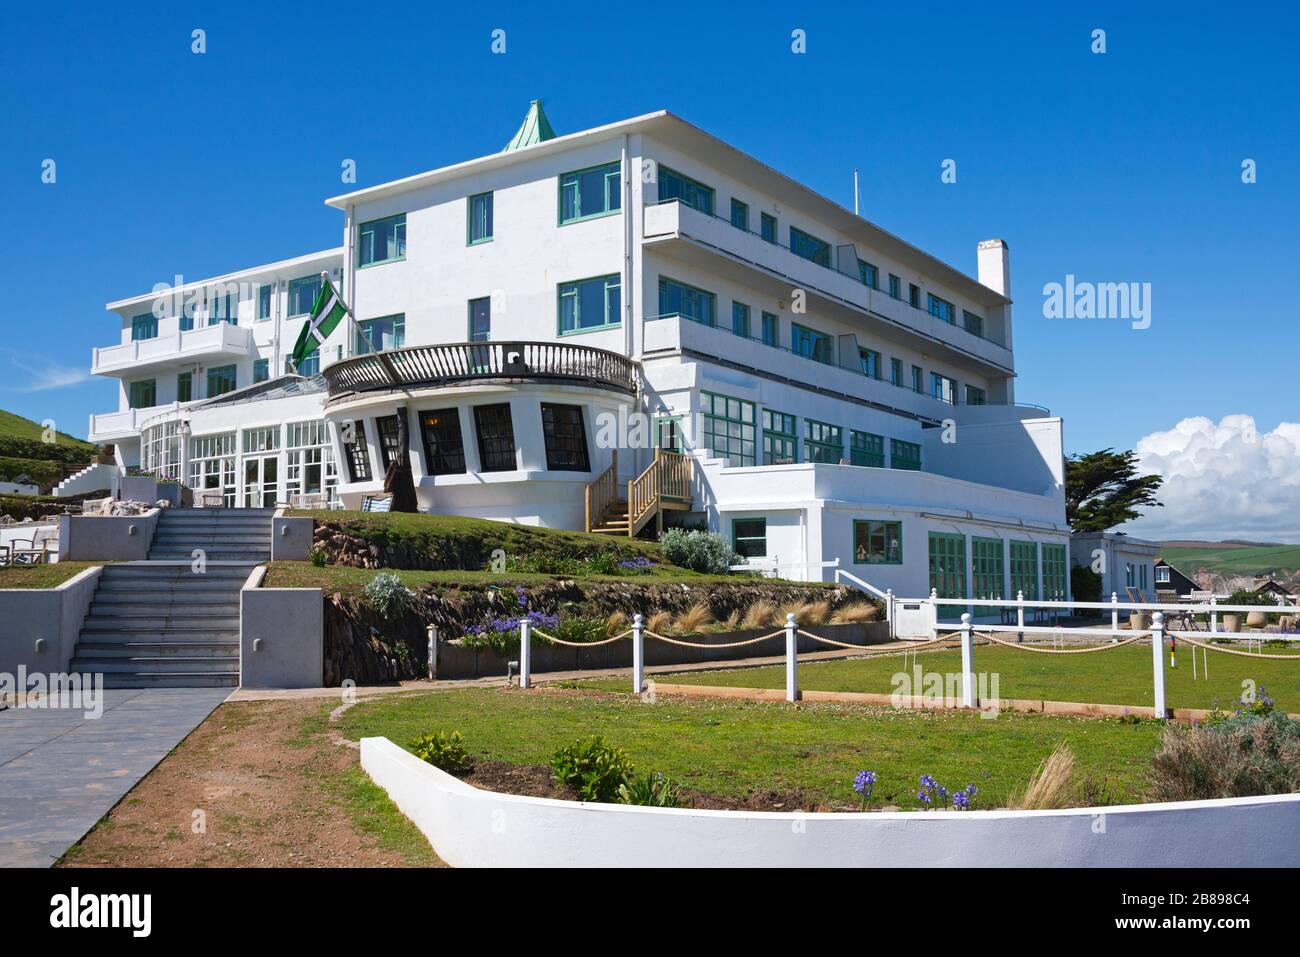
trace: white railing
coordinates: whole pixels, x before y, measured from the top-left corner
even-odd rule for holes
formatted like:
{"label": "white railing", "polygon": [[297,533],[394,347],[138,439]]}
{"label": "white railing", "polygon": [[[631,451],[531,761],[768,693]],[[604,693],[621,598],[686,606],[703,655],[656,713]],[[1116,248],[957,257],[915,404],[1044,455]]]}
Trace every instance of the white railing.
{"label": "white railing", "polygon": [[828,568],[839,569],[839,559],[819,562],[790,562],[782,561],[775,555],[768,558],[760,559],[736,565],[729,566],[729,570],[735,572],[760,572],[766,577],[780,577],[781,570],[810,569],[824,569]]}
{"label": "white railing", "polygon": [[252,330],[225,322],[220,322],[202,328],[180,331],[106,347],[94,348],[91,371],[98,373],[137,365],[217,354],[247,355],[251,350]]}

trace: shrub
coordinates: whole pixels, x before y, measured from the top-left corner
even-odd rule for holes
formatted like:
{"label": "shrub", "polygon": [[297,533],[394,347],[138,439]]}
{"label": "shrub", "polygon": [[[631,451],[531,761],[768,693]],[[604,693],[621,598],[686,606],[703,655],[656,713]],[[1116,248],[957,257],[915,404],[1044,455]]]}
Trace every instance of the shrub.
{"label": "shrub", "polygon": [[[1278,608],[1276,595],[1266,592],[1259,592],[1247,589],[1239,589],[1231,594],[1226,604],[1256,606],[1263,608]],[[1266,622],[1278,624],[1283,616],[1279,613],[1275,614],[1271,613],[1266,616]]]}
{"label": "shrub", "polygon": [[620,787],[628,782],[635,770],[625,751],[606,745],[602,737],[596,735],[558,749],[551,761],[552,774],[559,785],[573,789],[581,800],[611,803],[617,799]]}
{"label": "shrub", "polygon": [[660,772],[654,772],[641,777],[633,777],[618,787],[618,799],[622,804],[657,807],[677,808],[685,806],[686,802],[682,799],[678,787]]}
{"label": "shrub", "polygon": [[312,548],[309,554],[309,557],[312,565],[318,568],[322,568],[326,566],[328,557],[326,552],[320,548]]}
{"label": "shrub", "polygon": [[1244,714],[1224,720],[1217,724],[1186,727],[1168,726],[1162,738],[1161,747],[1153,759],[1152,796],[1161,801],[1196,800],[1300,792],[1300,722],[1274,712],[1266,715]]}
{"label": "shrub", "polygon": [[879,610],[875,605],[868,602],[859,602],[843,606],[833,613],[830,620],[832,624],[843,624],[864,623],[876,620],[879,614]]}
{"label": "shrub", "polygon": [[741,622],[745,629],[755,629],[767,627],[773,624],[776,611],[775,605],[761,598],[749,606]]}
{"label": "shrub", "polygon": [[1102,601],[1102,576],[1087,566],[1075,565],[1070,570],[1072,595],[1076,601],[1097,602]]}
{"label": "shrub", "polygon": [[399,576],[390,572],[381,572],[373,577],[364,587],[363,592],[369,602],[383,618],[391,620],[401,615],[414,597],[414,593],[404,585]]}
{"label": "shrub", "polygon": [[1023,792],[1013,796],[1009,802],[1009,807],[1022,810],[1058,809],[1075,806],[1077,793],[1074,781],[1075,756],[1067,744],[1062,743],[1057,746],[1049,756],[1042,761]]}
{"label": "shrub", "polygon": [[579,643],[589,643],[603,640],[608,637],[608,619],[573,615],[565,615],[559,619],[554,628],[555,637],[563,641]]}
{"label": "shrub", "polygon": [[462,774],[472,770],[473,760],[462,747],[462,737],[459,731],[446,732],[438,731],[418,736],[411,741],[408,747],[415,756],[450,774]]}
{"label": "shrub", "polygon": [[586,559],[585,563],[587,573],[592,574],[614,576],[620,573],[620,564],[616,556],[608,552],[599,552]]}
{"label": "shrub", "polygon": [[703,531],[691,531],[675,528],[664,532],[661,538],[661,545],[664,557],[673,564],[698,572],[716,574],[726,574],[732,564],[737,564],[743,561],[721,536]]}
{"label": "shrub", "polygon": [[713,622],[713,617],[707,604],[697,603],[679,615],[673,625],[675,631],[681,634],[692,634],[700,632],[703,628]]}

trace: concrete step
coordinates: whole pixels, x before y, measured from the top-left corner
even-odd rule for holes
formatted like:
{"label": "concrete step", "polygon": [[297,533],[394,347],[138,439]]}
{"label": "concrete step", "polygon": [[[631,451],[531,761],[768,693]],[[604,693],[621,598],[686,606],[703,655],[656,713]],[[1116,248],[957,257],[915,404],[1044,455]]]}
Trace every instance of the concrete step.
{"label": "concrete step", "polygon": [[[193,546],[202,552],[206,561],[246,561],[253,565],[269,560],[270,548],[237,550],[200,546]],[[193,549],[178,550],[164,549],[151,549],[149,553],[149,561],[192,561],[197,557],[192,554]]]}
{"label": "concrete step", "polygon": [[118,634],[135,633],[171,634],[194,633],[213,635],[239,634],[240,621],[238,616],[212,617],[174,618],[166,616],[135,616],[127,618],[114,615],[106,617],[87,616],[83,624],[80,637],[87,641],[92,634],[114,633]]}
{"label": "concrete step", "polygon": [[145,643],[154,644],[213,643],[222,644],[239,641],[239,633],[237,629],[229,630],[211,629],[206,631],[185,631],[149,629],[126,629],[115,631],[105,631],[81,632],[76,648],[80,649],[83,645]]}
{"label": "concrete step", "polygon": [[101,579],[113,580],[143,578],[159,580],[176,579],[191,579],[214,580],[221,577],[234,578],[241,575],[246,577],[257,562],[243,562],[208,566],[205,572],[200,573],[192,570],[191,561],[186,560],[168,563],[155,563],[145,562],[104,565]]}
{"label": "concrete step", "polygon": [[161,512],[161,517],[165,520],[173,520],[183,518],[194,518],[198,517],[244,519],[255,517],[265,517],[269,519],[277,509],[271,508],[241,508],[237,509],[208,507],[195,507],[197,508],[165,509]]}
{"label": "concrete step", "polygon": [[94,600],[109,603],[140,601],[174,601],[182,603],[238,600],[243,581],[225,580],[210,582],[167,583],[144,580],[131,580],[127,582],[104,583],[97,589]]}
{"label": "concrete step", "polygon": [[234,688],[238,686],[239,676],[237,671],[227,672],[195,673],[114,673],[104,674],[103,687],[107,689],[127,689],[151,687],[177,688],[188,687],[221,687]]}
{"label": "concrete step", "polygon": [[119,657],[95,658],[78,656],[71,661],[70,670],[78,672],[105,673],[153,674],[186,673],[228,673],[237,669],[237,661],[233,662],[229,656],[185,656],[145,657],[133,658]]}
{"label": "concrete step", "polygon": [[159,533],[153,540],[152,547],[159,548],[166,546],[181,549],[187,549],[191,547],[210,547],[214,546],[231,547],[247,546],[269,548],[271,541],[271,535],[204,535],[170,534]]}
{"label": "concrete step", "polygon": [[211,620],[215,618],[239,617],[240,604],[238,600],[204,603],[189,602],[183,603],[170,601],[103,603],[96,599],[92,601],[88,617],[94,619],[158,618],[175,621],[196,619]]}
{"label": "concrete step", "polygon": [[220,640],[155,642],[147,641],[115,641],[103,640],[77,643],[77,656],[82,659],[129,657],[169,658],[176,657],[226,657],[238,659],[241,645],[237,639]]}

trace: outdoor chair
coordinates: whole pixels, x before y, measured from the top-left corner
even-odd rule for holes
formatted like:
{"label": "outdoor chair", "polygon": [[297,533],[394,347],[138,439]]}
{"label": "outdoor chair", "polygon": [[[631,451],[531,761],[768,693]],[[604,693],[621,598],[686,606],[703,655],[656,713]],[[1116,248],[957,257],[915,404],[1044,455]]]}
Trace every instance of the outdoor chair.
{"label": "outdoor chair", "polygon": [[9,547],[9,558],[11,563],[27,565],[49,563],[51,554],[57,554],[57,530],[38,529],[30,539],[14,539]]}
{"label": "outdoor chair", "polygon": [[304,510],[325,509],[328,503],[326,493],[299,493],[291,496],[290,501],[291,507]]}
{"label": "outdoor chair", "polygon": [[366,496],[363,500],[361,511],[366,512],[388,512],[391,510],[392,500],[392,496],[375,497],[377,496]]}

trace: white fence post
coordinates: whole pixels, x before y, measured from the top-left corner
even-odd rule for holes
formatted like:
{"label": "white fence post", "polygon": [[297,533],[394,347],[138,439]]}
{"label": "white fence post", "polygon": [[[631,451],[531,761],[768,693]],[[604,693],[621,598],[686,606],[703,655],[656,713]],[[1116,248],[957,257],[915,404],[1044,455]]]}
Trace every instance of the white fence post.
{"label": "white fence post", "polygon": [[971,623],[971,616],[969,612],[962,614],[960,627],[961,637],[962,691],[962,706],[966,708],[972,708],[976,706],[975,690],[975,677],[973,667],[973,627]]}
{"label": "white fence post", "polygon": [[1152,618],[1153,679],[1154,697],[1154,712],[1156,718],[1163,718],[1167,715],[1165,684],[1165,677],[1163,653],[1164,633],[1164,617],[1162,612],[1156,611]]}
{"label": "white fence post", "polygon": [[885,609],[887,620],[889,624],[889,637],[892,639],[896,637],[896,625],[894,613],[894,596],[891,588],[886,590]]}
{"label": "white fence post", "polygon": [[932,588],[930,593],[929,600],[932,611],[932,616],[931,639],[937,639],[939,636],[939,627],[938,620],[939,616],[938,609],[938,594],[936,588]]}
{"label": "white fence post", "polygon": [[634,615],[632,627],[633,659],[633,690],[634,694],[640,695],[644,689],[644,656],[643,633],[643,616],[639,613]]}
{"label": "white fence post", "polygon": [[1217,596],[1212,595],[1210,599],[1211,611],[1210,618],[1211,632],[1218,632],[1218,614],[1214,609],[1217,604]]}
{"label": "white fence post", "polygon": [[[1024,619],[1024,594],[1023,590],[1018,590],[1017,595],[1017,627],[1023,629],[1025,624]],[[1023,630],[1018,633],[1017,642],[1023,642],[1024,638]]]}
{"label": "white fence post", "polygon": [[786,625],[786,700],[791,703],[800,699],[797,679],[797,646],[796,621],[794,613],[788,613]]}
{"label": "white fence post", "polygon": [[428,639],[428,676],[429,680],[435,680],[437,677],[437,649],[438,631],[435,625],[429,625],[427,629]]}
{"label": "white fence post", "polygon": [[531,622],[527,617],[520,619],[520,656],[519,660],[520,666],[520,687],[525,689],[531,687],[530,647]]}
{"label": "white fence post", "polygon": [[1112,633],[1118,636],[1119,624],[1118,597],[1117,593],[1113,591],[1111,597],[1111,603],[1112,607],[1111,616],[1111,621]]}

